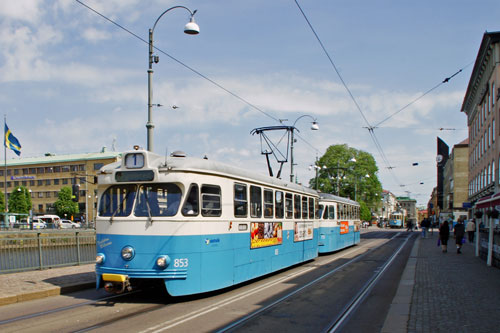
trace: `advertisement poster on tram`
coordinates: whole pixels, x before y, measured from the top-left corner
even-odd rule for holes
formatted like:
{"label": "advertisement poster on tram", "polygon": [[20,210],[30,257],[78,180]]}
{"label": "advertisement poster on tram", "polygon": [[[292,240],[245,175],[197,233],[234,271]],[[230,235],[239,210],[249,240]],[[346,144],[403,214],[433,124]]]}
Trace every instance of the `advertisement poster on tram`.
{"label": "advertisement poster on tram", "polygon": [[313,239],[313,222],[296,222],[294,228],[294,240],[295,242]]}
{"label": "advertisement poster on tram", "polygon": [[283,229],[282,222],[251,222],[251,248],[259,248],[276,245],[282,244],[282,237]]}
{"label": "advertisement poster on tram", "polygon": [[349,226],[348,221],[340,221],[340,234],[344,234],[349,233]]}

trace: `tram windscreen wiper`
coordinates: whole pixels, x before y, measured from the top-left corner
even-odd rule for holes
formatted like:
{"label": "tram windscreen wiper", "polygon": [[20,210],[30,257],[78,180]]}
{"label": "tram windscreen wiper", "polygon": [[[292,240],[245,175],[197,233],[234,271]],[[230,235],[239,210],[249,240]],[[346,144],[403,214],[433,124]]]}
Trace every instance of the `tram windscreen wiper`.
{"label": "tram windscreen wiper", "polygon": [[120,203],[114,211],[110,218],[110,222],[111,224],[113,223],[113,219],[122,206],[125,200],[127,200],[132,192],[127,192],[127,193],[120,202]]}

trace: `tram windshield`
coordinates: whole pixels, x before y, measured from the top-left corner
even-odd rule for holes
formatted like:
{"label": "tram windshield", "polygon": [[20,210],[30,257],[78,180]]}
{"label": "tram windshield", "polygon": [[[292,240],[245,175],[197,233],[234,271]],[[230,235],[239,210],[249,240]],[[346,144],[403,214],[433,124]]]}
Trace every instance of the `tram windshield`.
{"label": "tram windshield", "polygon": [[124,185],[114,185],[107,189],[102,196],[99,207],[99,216],[122,217],[131,215],[135,201],[134,215],[139,217],[168,216],[174,216],[178,211],[182,194],[180,189],[177,185],[170,183],[162,184],[145,184],[140,186],[123,184]]}

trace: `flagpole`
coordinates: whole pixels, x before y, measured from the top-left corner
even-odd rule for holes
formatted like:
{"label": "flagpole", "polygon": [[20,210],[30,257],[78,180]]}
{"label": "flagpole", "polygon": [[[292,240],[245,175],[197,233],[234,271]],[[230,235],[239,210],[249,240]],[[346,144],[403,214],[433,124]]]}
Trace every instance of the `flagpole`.
{"label": "flagpole", "polygon": [[4,113],[4,196],[5,204],[4,223],[4,227],[8,227],[8,218],[7,214],[8,210],[7,189],[7,172],[6,153],[7,149],[6,148],[6,139],[5,134],[6,120],[6,116]]}

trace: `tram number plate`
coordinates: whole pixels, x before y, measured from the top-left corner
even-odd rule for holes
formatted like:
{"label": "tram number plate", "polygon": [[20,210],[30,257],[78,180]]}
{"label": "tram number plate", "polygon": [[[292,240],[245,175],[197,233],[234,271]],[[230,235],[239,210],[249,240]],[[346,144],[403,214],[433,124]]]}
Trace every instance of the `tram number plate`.
{"label": "tram number plate", "polygon": [[174,262],[174,267],[178,268],[187,267],[189,266],[189,263],[188,258],[182,258],[180,259],[175,259]]}

